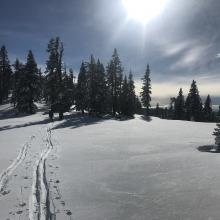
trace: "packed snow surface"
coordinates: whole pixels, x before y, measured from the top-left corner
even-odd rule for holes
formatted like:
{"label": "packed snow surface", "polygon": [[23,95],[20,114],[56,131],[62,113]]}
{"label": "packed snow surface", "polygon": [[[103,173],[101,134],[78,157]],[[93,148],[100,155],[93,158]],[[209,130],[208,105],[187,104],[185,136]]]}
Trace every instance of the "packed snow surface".
{"label": "packed snow surface", "polygon": [[154,220],[158,219],[169,220],[185,219],[190,220],[220,220],[220,155],[211,149],[215,138],[211,135],[216,124],[180,121],[162,120],[154,117],[147,121],[139,115],[134,119],[121,121],[110,118],[92,118],[75,113],[68,114],[63,121],[50,122],[43,109],[34,115],[15,117],[9,105],[2,105],[0,111],[0,219],[40,220],[63,220],[67,219],[88,220]]}

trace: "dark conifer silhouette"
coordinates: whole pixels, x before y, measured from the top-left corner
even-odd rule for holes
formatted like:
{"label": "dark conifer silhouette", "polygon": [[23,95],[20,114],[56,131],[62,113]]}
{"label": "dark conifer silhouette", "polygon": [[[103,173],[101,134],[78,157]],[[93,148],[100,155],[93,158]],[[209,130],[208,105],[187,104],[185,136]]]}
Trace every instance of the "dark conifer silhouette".
{"label": "dark conifer silhouette", "polygon": [[8,97],[10,88],[11,88],[11,78],[12,72],[9,59],[8,56],[8,54],[5,46],[2,46],[0,50],[0,104],[2,104],[4,99],[5,101]]}
{"label": "dark conifer silhouette", "polygon": [[185,105],[183,93],[182,88],[180,88],[179,93],[176,99],[175,98],[174,107],[174,118],[179,120],[183,120],[185,116]]}
{"label": "dark conifer silhouette", "polygon": [[150,105],[151,99],[151,85],[150,72],[150,68],[148,64],[147,67],[147,68],[144,76],[142,80],[143,80],[143,85],[141,95],[141,100],[143,105],[146,109],[146,115],[149,115],[149,108],[152,106]]}
{"label": "dark conifer silhouette", "polygon": [[212,121],[213,119],[212,109],[212,105],[210,95],[208,95],[205,101],[205,102],[203,110],[203,116],[205,121]]}
{"label": "dark conifer silhouette", "polygon": [[198,121],[202,119],[202,103],[197,86],[195,80],[193,80],[191,86],[189,93],[187,97],[185,105],[186,109],[186,112],[187,120],[196,121]]}
{"label": "dark conifer silhouette", "polygon": [[115,48],[112,57],[112,58],[107,66],[107,84],[109,91],[109,100],[111,112],[115,115],[117,111],[119,114],[121,110],[120,107],[120,98],[122,90],[122,89],[123,69],[121,63],[121,62],[116,49]]}

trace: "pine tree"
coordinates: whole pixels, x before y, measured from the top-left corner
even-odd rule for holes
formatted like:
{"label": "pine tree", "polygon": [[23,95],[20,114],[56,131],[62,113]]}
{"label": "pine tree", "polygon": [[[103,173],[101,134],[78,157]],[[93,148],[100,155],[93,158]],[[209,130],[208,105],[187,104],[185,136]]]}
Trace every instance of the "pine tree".
{"label": "pine tree", "polygon": [[203,112],[204,117],[205,121],[211,121],[212,119],[212,107],[210,95],[208,95],[205,102]]}
{"label": "pine tree", "polygon": [[184,119],[185,110],[184,108],[185,104],[184,99],[182,88],[180,88],[179,93],[176,99],[175,98],[174,109],[174,118],[180,120]]}
{"label": "pine tree", "polygon": [[136,99],[135,90],[135,86],[134,84],[132,72],[130,70],[130,73],[128,79],[128,116],[133,116],[135,112],[135,103]]}
{"label": "pine tree", "polygon": [[129,115],[128,108],[128,95],[129,91],[127,77],[125,74],[123,81],[122,88],[122,90],[120,98],[121,106],[121,114],[124,115],[128,116]]}
{"label": "pine tree", "polygon": [[49,41],[47,51],[49,53],[49,57],[46,63],[46,72],[45,70],[46,75],[47,85],[46,83],[48,100],[51,105],[51,106],[55,105],[59,102],[59,98],[62,96],[61,92],[62,72],[62,67],[63,45],[59,38],[57,37],[58,38],[53,38]]}
{"label": "pine tree", "polygon": [[20,80],[24,78],[22,78],[22,73],[23,75],[25,71],[24,67],[24,63],[23,65],[17,58],[13,66],[14,67],[14,71],[12,77],[12,93],[11,104],[12,102],[15,108],[18,101],[19,95],[19,91],[21,88],[19,87],[21,83]]}
{"label": "pine tree", "polygon": [[[32,114],[36,111],[35,110],[34,101],[37,100],[39,92],[39,81],[38,70],[36,62],[33,54],[30,50],[27,57],[27,61],[23,69],[23,73],[19,77],[18,86],[17,99],[16,97],[17,102],[16,107],[17,108],[19,112],[24,112]],[[18,72],[19,70],[19,66],[18,67]],[[16,64],[19,65],[18,63]]]}
{"label": "pine tree", "polygon": [[63,114],[64,112],[69,110],[70,105],[63,105],[62,101],[66,100],[65,99],[65,95],[64,86],[62,82],[63,78],[64,78],[63,69],[63,60],[62,62],[64,47],[63,49],[63,44],[60,40],[58,36],[57,38],[53,38],[49,41],[47,51],[49,53],[49,57],[46,63],[46,87],[47,89],[46,94],[48,98],[47,99],[51,106],[51,110],[54,112],[59,112],[59,119],[62,120],[63,118]]}
{"label": "pine tree", "polygon": [[8,97],[10,88],[11,88],[11,78],[12,72],[9,59],[8,56],[7,50],[6,50],[5,46],[2,46],[0,50],[0,104],[2,104],[4,99],[5,101]]}
{"label": "pine tree", "polygon": [[125,76],[122,85],[122,89],[120,101],[121,107],[121,114],[131,117],[133,117],[134,114],[136,109],[136,101],[135,88],[133,78],[131,71],[127,80],[127,76]]}
{"label": "pine tree", "polygon": [[142,114],[142,105],[140,100],[138,96],[136,96],[135,99],[135,113],[138,114]]}
{"label": "pine tree", "polygon": [[88,79],[87,77],[88,83],[88,110],[90,114],[94,115],[96,114],[97,104],[98,106],[97,93],[98,82],[97,79],[97,65],[95,59],[93,55],[91,55],[90,60],[90,61],[87,65],[87,73]]}
{"label": "pine tree", "polygon": [[150,72],[150,68],[148,64],[147,67],[147,68],[144,76],[142,80],[143,80],[143,85],[141,95],[141,100],[143,105],[146,109],[146,114],[148,117],[149,113],[149,109],[151,105],[150,106],[151,98],[151,93],[152,95],[151,89],[151,85]]}
{"label": "pine tree", "polygon": [[201,120],[202,116],[202,102],[199,93],[196,83],[197,82],[193,80],[191,86],[189,93],[187,97],[185,105],[186,109],[186,113],[188,121],[189,120],[197,121]]}
{"label": "pine tree", "polygon": [[116,113],[116,112],[120,113],[121,109],[120,108],[120,98],[122,90],[123,71],[122,65],[116,49],[115,48],[111,60],[107,66],[107,84],[109,91],[109,103],[111,110],[114,116]]}
{"label": "pine tree", "polygon": [[97,102],[96,111],[98,114],[102,114],[106,112],[107,110],[107,89],[106,80],[105,69],[103,65],[100,61],[99,58],[97,62],[97,67],[96,72],[97,70],[97,78],[96,76],[97,84]]}
{"label": "pine tree", "polygon": [[78,78],[76,88],[76,109],[79,110],[84,114],[84,113],[88,106],[88,86],[86,72],[86,68],[84,62],[82,62],[79,74],[78,73]]}
{"label": "pine tree", "polygon": [[156,104],[155,113],[157,117],[160,117],[160,110],[159,103]]}

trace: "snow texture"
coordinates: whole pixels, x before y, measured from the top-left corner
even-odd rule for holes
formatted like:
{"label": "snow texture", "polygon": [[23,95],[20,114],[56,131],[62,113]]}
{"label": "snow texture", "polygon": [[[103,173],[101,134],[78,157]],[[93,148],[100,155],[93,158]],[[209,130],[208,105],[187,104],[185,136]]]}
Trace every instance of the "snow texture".
{"label": "snow texture", "polygon": [[158,219],[173,220],[179,219],[196,220],[220,220],[220,176],[219,172],[220,162],[220,154],[213,148],[215,140],[212,134],[215,127],[215,123],[198,123],[194,122],[162,120],[154,117],[150,120],[145,120],[140,116],[136,116],[135,119],[120,121],[109,118],[97,119],[75,113],[67,115],[63,121],[55,121],[51,123],[48,119],[48,115],[44,113],[45,107],[41,106],[43,110],[34,115],[24,115],[20,117],[15,116],[9,105],[2,105],[0,109],[0,189],[0,219],[45,220],[63,220],[67,219],[88,220],[154,220]]}

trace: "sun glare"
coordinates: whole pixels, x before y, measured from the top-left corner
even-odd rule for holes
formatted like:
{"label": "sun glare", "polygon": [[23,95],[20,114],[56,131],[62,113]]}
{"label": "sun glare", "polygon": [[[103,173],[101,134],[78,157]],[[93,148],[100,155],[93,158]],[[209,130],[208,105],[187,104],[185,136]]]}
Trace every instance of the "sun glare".
{"label": "sun glare", "polygon": [[145,24],[160,14],[167,2],[167,0],[123,0],[123,3],[127,11],[128,15],[128,16],[130,19],[134,19],[141,22]]}

